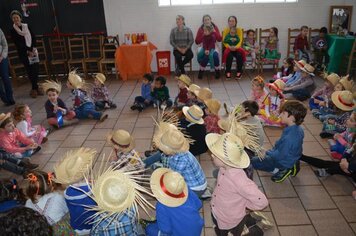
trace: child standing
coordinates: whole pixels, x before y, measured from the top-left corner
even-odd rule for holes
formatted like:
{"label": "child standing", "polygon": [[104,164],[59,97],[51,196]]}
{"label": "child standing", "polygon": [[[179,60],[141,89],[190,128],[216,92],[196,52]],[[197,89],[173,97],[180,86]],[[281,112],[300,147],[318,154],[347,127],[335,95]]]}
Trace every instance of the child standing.
{"label": "child standing", "polygon": [[327,62],[327,51],[328,47],[327,43],[326,36],[328,32],[326,27],[322,27],[321,29],[320,27],[319,35],[314,37],[312,40],[312,45],[314,52],[314,61],[315,61],[317,65],[317,69],[321,70],[323,64],[325,58],[325,65]]}
{"label": "child standing", "polygon": [[191,80],[187,75],[183,74],[179,76],[177,80],[177,84],[178,86],[179,92],[176,98],[174,103],[176,107],[181,108],[187,104],[189,98],[188,97],[188,88],[191,84]]}
{"label": "child standing", "polygon": [[70,125],[78,122],[79,120],[75,118],[76,114],[73,110],[69,110],[63,100],[58,97],[61,91],[61,84],[54,81],[46,80],[45,83],[42,83],[42,87],[43,91],[47,94],[48,99],[45,104],[45,108],[47,116],[47,120],[48,124],[57,127],[55,128],[60,128],[64,126]]}
{"label": "child standing", "polygon": [[300,33],[295,40],[293,50],[294,50],[295,58],[299,60],[304,59],[308,64],[310,61],[310,57],[309,52],[310,48],[307,37],[309,28],[306,26],[302,26],[300,30]]}
{"label": "child standing", "polygon": [[163,109],[167,107],[171,107],[172,106],[172,102],[170,98],[168,86],[167,88],[166,84],[166,80],[164,77],[160,76],[155,79],[155,81],[154,86],[151,91],[151,95],[153,100],[153,105],[154,107],[158,107],[161,109]]}
{"label": "child standing", "polygon": [[280,111],[281,122],[287,126],[283,131],[281,138],[276,142],[273,148],[267,151],[265,156],[262,160],[258,157],[253,157],[251,161],[252,164],[255,169],[274,173],[271,180],[278,183],[282,182],[290,175],[295,176],[299,170],[299,160],[302,154],[302,147],[304,136],[304,131],[300,126],[303,122],[307,112],[307,109],[304,104],[298,101],[293,100],[285,102]]}
{"label": "child standing", "polygon": [[94,85],[92,93],[92,97],[96,108],[96,110],[101,110],[111,108],[109,109],[114,109],[116,108],[116,104],[115,104],[111,101],[109,97],[109,93],[107,88],[105,85],[106,78],[104,74],[100,73],[96,73],[94,81]]}
{"label": "child standing", "polygon": [[275,26],[270,29],[269,36],[264,40],[262,50],[264,52],[263,55],[263,60],[266,61],[277,61],[277,63],[281,56],[279,52],[279,47],[278,30]]}
{"label": "child standing", "polygon": [[221,130],[220,129],[218,125],[218,121],[220,120],[219,113],[219,112],[221,105],[220,101],[219,101],[216,99],[209,99],[205,101],[205,103],[207,108],[205,109],[206,117],[204,118],[204,122],[206,129],[207,133],[220,133]]}
{"label": "child standing", "polygon": [[274,80],[283,78],[284,77],[288,77],[289,75],[293,73],[294,67],[294,63],[293,59],[289,57],[290,58],[286,58],[283,60],[283,64],[281,68],[281,71],[279,72],[275,75],[273,77]]}
{"label": "child standing", "polygon": [[[255,31],[251,29],[248,29],[246,33],[246,37],[243,42],[243,47],[247,53],[247,55],[251,55],[252,61],[252,67],[255,68],[256,66],[256,55],[258,54],[259,50],[259,46],[255,36]],[[236,46],[235,44],[234,46]]]}
{"label": "child standing", "polygon": [[310,110],[316,109],[320,109],[320,105],[325,106],[331,98],[331,94],[334,92],[334,88],[339,82],[340,78],[337,74],[333,73],[332,73],[326,77],[326,80],[324,86],[318,90],[314,92],[312,96],[309,101],[309,106]]}
{"label": "child standing", "polygon": [[73,71],[69,73],[67,84],[67,87],[72,90],[72,94],[74,103],[73,105],[76,115],[78,119],[92,118],[101,122],[107,119],[108,115],[101,112],[96,111],[95,109],[95,105],[87,94],[85,81],[84,83],[83,79],[75,72]]}
{"label": "child standing", "polygon": [[152,102],[151,90],[153,79],[153,75],[149,73],[147,73],[143,75],[143,77],[141,87],[141,96],[139,96],[135,97],[135,99],[134,103],[131,107],[131,110],[136,110],[136,109],[140,112],[146,108],[152,105],[153,101]]}
{"label": "child standing", "polygon": [[262,107],[263,109],[263,101],[264,101],[266,96],[265,85],[263,77],[259,76],[256,76],[251,82],[251,100],[256,101],[258,104],[261,110]]}

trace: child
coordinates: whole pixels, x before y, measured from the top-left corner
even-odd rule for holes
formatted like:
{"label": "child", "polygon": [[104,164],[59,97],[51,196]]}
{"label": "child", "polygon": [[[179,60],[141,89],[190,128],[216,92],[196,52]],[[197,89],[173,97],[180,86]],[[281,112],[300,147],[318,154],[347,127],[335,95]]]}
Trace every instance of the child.
{"label": "child", "polygon": [[327,51],[328,47],[327,43],[326,36],[328,32],[326,27],[322,27],[321,29],[320,27],[319,35],[314,37],[312,40],[312,44],[314,55],[314,60],[317,65],[317,69],[320,70],[322,69],[322,65],[324,65],[325,64],[323,62],[325,57],[325,63],[327,63]]}
{"label": "child", "polygon": [[3,179],[1,180],[0,181],[0,214],[2,214],[14,208],[22,206],[21,202],[19,200],[20,196],[19,195],[19,187],[17,183],[16,179]]}
{"label": "child", "polygon": [[275,82],[267,84],[268,89],[269,87],[269,92],[265,98],[263,102],[263,107],[260,111],[260,118],[265,125],[276,126],[282,126],[281,121],[279,117],[279,111],[284,102],[284,96],[282,92],[285,86],[285,84],[281,79],[277,79]]}
{"label": "child", "polygon": [[107,141],[111,144],[115,152],[115,157],[111,160],[114,165],[125,166],[133,167],[137,169],[142,169],[144,168],[144,164],[138,153],[135,150],[135,143],[133,137],[125,130],[119,129],[115,131],[110,133],[107,137]]}
{"label": "child", "polygon": [[310,57],[309,53],[310,47],[308,41],[307,34],[308,36],[308,30],[309,30],[307,26],[302,26],[300,30],[301,30],[300,33],[295,40],[293,50],[294,50],[295,58],[299,60],[304,59],[308,64],[310,61]]}
{"label": "child", "polygon": [[176,107],[180,108],[186,105],[188,101],[188,89],[187,89],[191,84],[191,80],[187,75],[183,74],[177,78],[177,83],[179,91],[179,92],[174,102]]}
{"label": "child", "polygon": [[39,166],[38,164],[34,164],[29,161],[28,158],[18,159],[14,154],[8,153],[2,150],[0,150],[0,169],[3,169],[12,172],[16,174],[21,175],[28,171],[35,169]]}
{"label": "child", "polygon": [[146,228],[146,236],[171,235],[187,235],[200,236],[204,225],[204,221],[198,212],[202,207],[202,203],[193,191],[187,187],[187,185],[182,175],[177,172],[164,168],[159,168],[152,173],[150,184],[152,192],[157,199],[156,210],[156,215],[157,223],[149,224]]}
{"label": "child", "polygon": [[269,36],[264,40],[263,45],[263,60],[266,61],[272,60],[273,61],[278,62],[281,56],[279,52],[279,47],[278,30],[275,26],[270,29]]}
{"label": "child", "polygon": [[251,161],[252,164],[255,169],[274,173],[271,180],[278,183],[282,182],[290,175],[295,176],[299,170],[299,161],[298,161],[302,154],[302,147],[304,136],[304,131],[300,126],[303,122],[307,112],[307,109],[304,104],[298,101],[292,100],[284,103],[285,104],[281,107],[280,114],[281,122],[287,126],[283,131],[281,138],[276,142],[274,147],[266,152],[265,156],[262,160],[258,157],[253,157]]}
{"label": "child", "polygon": [[337,74],[333,73],[332,73],[326,77],[326,80],[323,87],[313,93],[312,97],[309,100],[309,106],[310,110],[316,109],[320,109],[320,105],[324,106],[327,104],[331,97],[331,95],[334,91],[334,87],[339,83],[340,78]]}
{"label": "child", "polygon": [[243,42],[243,47],[244,49],[247,53],[247,55],[251,55],[252,61],[252,67],[255,68],[256,66],[256,55],[258,54],[259,50],[259,46],[255,36],[255,31],[251,29],[248,29],[246,33],[246,37]]}
{"label": "child", "polygon": [[266,96],[265,85],[263,77],[259,76],[256,76],[251,82],[251,100],[256,101],[261,109],[262,107],[263,109],[263,102]]}
{"label": "child", "polygon": [[[315,68],[308,64],[304,64],[306,65],[304,67],[300,67],[301,71],[301,77],[297,82],[292,85],[288,85],[284,88],[284,92],[282,93],[292,93],[292,96],[296,99],[300,101],[303,101],[311,97],[312,93],[313,92],[315,88],[314,79],[313,80],[314,74],[313,75],[314,69]],[[297,64],[298,68],[301,65]]]}
{"label": "child", "polygon": [[221,106],[220,102],[216,99],[209,99],[205,101],[205,103],[207,108],[205,109],[206,117],[204,118],[204,122],[206,129],[207,133],[220,133],[221,130],[220,129],[218,125],[218,121],[220,120],[219,113],[220,108]]}
{"label": "child", "polygon": [[161,109],[163,109],[167,107],[171,107],[172,106],[172,102],[170,98],[168,86],[167,88],[166,84],[166,80],[164,77],[160,76],[155,79],[154,88],[153,86],[151,90],[151,94],[153,101],[153,105],[154,107],[158,107]]}
{"label": "child", "polygon": [[273,77],[274,80],[280,79],[284,77],[288,77],[289,75],[293,73],[294,69],[294,61],[293,59],[289,57],[290,58],[286,58],[283,60],[283,64],[281,68],[281,71],[279,72],[275,75]]}
{"label": "child", "polygon": [[187,96],[188,98],[186,105],[189,106],[195,105],[194,104],[199,106],[198,103],[197,96],[195,94],[196,91],[200,89],[200,87],[199,86],[195,84],[191,84],[188,88]]}
{"label": "child", "polygon": [[282,79],[286,84],[287,86],[291,86],[293,85],[301,79],[301,69],[299,68],[303,68],[305,66],[306,62],[303,60],[299,60],[301,61],[294,61],[293,72],[293,73],[288,76],[282,77]]}
{"label": "child", "polygon": [[[211,89],[210,89],[206,87],[202,88],[199,89],[195,90],[194,91],[194,92],[197,98],[197,104],[204,112],[206,108],[205,101],[212,98],[213,96]],[[204,115],[205,117],[205,114]]]}
{"label": "child", "polygon": [[59,96],[61,89],[61,84],[54,81],[46,80],[45,83],[42,83],[42,87],[43,91],[47,94],[48,99],[45,104],[45,108],[47,116],[47,120],[48,124],[58,128],[76,123],[80,120],[75,118],[76,114],[73,110],[69,110],[63,100]]}
{"label": "child", "polygon": [[263,235],[262,231],[256,224],[256,220],[252,218],[250,214],[246,214],[246,210],[261,210],[268,206],[268,202],[266,196],[260,191],[255,183],[247,177],[243,169],[249,166],[250,160],[244,149],[242,142],[238,137],[230,133],[226,133],[222,135],[218,134],[208,134],[206,137],[206,142],[212,154],[213,163],[219,168],[219,172],[216,185],[211,202],[212,219],[215,226],[214,229],[216,235],[228,235],[229,232],[233,235],[241,235],[245,225],[249,228],[249,232],[253,235]]}
{"label": "child", "polygon": [[353,92],[354,81],[350,78],[349,79],[349,75],[348,75],[341,77],[340,81],[339,81],[343,87],[344,89],[342,90],[349,90],[347,91]]}
{"label": "child", "polygon": [[109,98],[109,93],[107,88],[105,85],[106,78],[104,74],[100,73],[98,73],[95,75],[93,91],[92,92],[92,96],[95,106],[97,110],[101,110],[110,108],[111,109],[115,109],[117,105],[113,103]]}
{"label": "child", "polygon": [[32,121],[32,113],[28,105],[22,104],[18,105],[16,105],[14,110],[13,112],[13,116],[16,123],[16,128],[20,130],[25,136],[32,139],[39,145],[48,141],[47,136],[48,132],[43,126],[39,125],[33,126],[31,125]]}
{"label": "child", "polygon": [[131,110],[136,110],[136,109],[140,112],[153,104],[151,93],[151,89],[153,80],[153,75],[149,73],[147,73],[143,75],[143,77],[141,87],[141,96],[139,96],[135,97],[135,99],[134,103],[131,107]]}
{"label": "child", "polygon": [[95,105],[87,94],[85,82],[82,79],[75,71],[73,71],[69,73],[67,84],[67,87],[72,90],[72,94],[74,103],[73,105],[76,115],[77,118],[80,119],[90,118],[101,121],[102,123],[106,118],[107,120],[108,115],[101,112],[96,111],[95,109]]}
{"label": "child", "polygon": [[26,157],[30,157],[40,150],[42,148],[31,139],[26,137],[23,133],[14,126],[13,120],[10,113],[6,114],[2,113],[0,116],[0,147],[7,152],[13,154],[17,158],[21,159]]}
{"label": "child", "polygon": [[[223,40],[223,44],[226,45],[230,46],[225,48],[224,49],[222,60],[222,63],[226,63],[227,56],[228,56],[231,51],[232,50],[228,47],[235,47],[239,44],[241,40],[237,34],[236,33],[237,30],[236,27],[231,27],[229,32],[225,37]],[[226,74],[226,78],[231,78],[231,72],[227,72]],[[245,53],[244,51],[241,55],[244,57],[245,57]],[[245,61],[244,58],[243,61]]]}

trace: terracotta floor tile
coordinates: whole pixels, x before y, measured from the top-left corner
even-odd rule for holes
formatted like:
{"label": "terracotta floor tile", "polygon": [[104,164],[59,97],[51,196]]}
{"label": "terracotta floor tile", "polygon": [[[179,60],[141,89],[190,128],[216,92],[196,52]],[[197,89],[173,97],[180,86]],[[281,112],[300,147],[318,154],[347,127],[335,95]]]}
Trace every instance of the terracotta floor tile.
{"label": "terracotta floor tile", "polygon": [[[303,185],[321,185],[321,183],[313,171],[309,166],[305,165],[301,165],[301,169],[297,176],[289,178],[292,183],[294,186]],[[302,161],[301,163],[303,163]]]}
{"label": "terracotta floor tile", "polygon": [[278,231],[276,223],[273,216],[271,212],[263,212],[263,213],[274,226],[273,227],[269,229],[264,231],[264,236],[278,236],[280,235]]}
{"label": "terracotta floor tile", "polygon": [[305,209],[309,210],[324,209],[332,209],[336,208],[336,206],[333,202],[332,200],[323,186],[296,186],[295,188],[305,208]]}
{"label": "terracotta floor tile", "polygon": [[328,155],[325,151],[323,147],[317,142],[304,142],[303,145],[303,152],[305,155],[318,157],[319,156],[324,156]]}
{"label": "terracotta floor tile", "polygon": [[204,219],[205,223],[205,227],[213,227],[213,224],[211,216],[211,210],[210,201],[204,201],[203,204]]}
{"label": "terracotta floor tile", "polygon": [[103,122],[98,122],[95,126],[95,128],[110,129],[112,129],[115,125],[117,121],[117,117],[110,117]]}
{"label": "terracotta floor tile", "polygon": [[62,159],[63,158],[65,153],[68,151],[73,150],[73,148],[67,147],[61,147],[57,149],[57,150],[52,156],[49,160],[51,162],[55,162]]}
{"label": "terracotta floor tile", "polygon": [[105,145],[105,141],[85,141],[82,146],[82,147],[86,147],[94,149],[96,149],[97,153],[99,154],[104,146]]}
{"label": "terracotta floor tile", "polygon": [[280,183],[275,183],[269,178],[271,177],[260,177],[260,180],[265,191],[267,197],[270,198],[279,198],[292,197],[296,197],[297,195],[293,188],[293,187],[289,180],[287,178],[284,182]]}
{"label": "terracotta floor tile", "polygon": [[61,147],[65,147],[76,148],[81,147],[83,143],[87,137],[88,136],[81,136],[77,135],[79,136],[71,136],[66,139],[61,145]]}
{"label": "terracotta floor tile", "polygon": [[137,128],[138,127],[143,127],[150,128],[154,126],[154,122],[153,118],[146,117],[142,117],[141,119],[141,117],[137,119],[135,127]]}
{"label": "terracotta floor tile", "polygon": [[356,235],[356,223],[351,223],[350,226],[353,230]]}
{"label": "terracotta floor tile", "polygon": [[71,133],[71,135],[89,135],[89,134],[93,128],[95,126],[93,125],[83,125],[79,124],[75,126],[74,127],[74,128]]}
{"label": "terracotta floor tile", "polygon": [[42,148],[40,152],[42,153],[40,154],[53,154],[61,144],[63,142],[61,141],[52,141],[50,140],[48,141],[44,144],[41,145]]}
{"label": "terracotta floor tile", "polygon": [[132,133],[133,130],[135,126],[135,123],[133,122],[125,122],[118,120],[116,124],[115,125],[113,130],[122,129],[126,130],[127,132]]}
{"label": "terracotta floor tile", "polygon": [[141,154],[143,156],[145,151],[149,150],[151,149],[151,145],[152,143],[151,139],[136,139],[135,142],[135,150]]}
{"label": "terracotta floor tile", "polygon": [[314,135],[319,135],[322,129],[322,124],[320,121],[319,123],[311,124],[305,124],[305,127]]}
{"label": "terracotta floor tile", "polygon": [[275,127],[264,127],[265,134],[269,137],[280,137],[283,131],[281,128]]}
{"label": "terracotta floor tile", "polygon": [[279,226],[278,228],[280,232],[281,236],[316,236],[317,234],[313,226],[311,225],[304,225],[302,226]]}
{"label": "terracotta floor tile", "polygon": [[269,201],[271,209],[278,225],[291,225],[310,224],[310,222],[306,213],[299,199],[297,198],[281,198],[279,199],[270,199]]}
{"label": "terracotta floor tile", "polygon": [[354,189],[354,187],[350,181],[344,176],[337,175],[333,175],[325,178],[320,178],[321,181],[330,195],[334,196],[339,195],[344,195],[349,196]]}
{"label": "terracotta floor tile", "polygon": [[212,175],[212,171],[215,170],[216,167],[214,165],[211,161],[203,161],[202,163],[201,161],[201,166],[207,178],[208,177],[213,177]]}
{"label": "terracotta floor tile", "polygon": [[108,134],[114,130],[110,129],[92,129],[91,133],[88,135],[87,140],[99,140],[106,141],[107,137]]}
{"label": "terracotta floor tile", "polygon": [[133,137],[136,139],[151,139],[153,135],[153,127],[149,128],[134,128],[133,132],[132,133]]}
{"label": "terracotta floor tile", "polygon": [[351,229],[344,219],[341,214],[338,210],[323,210],[321,211],[308,211],[308,214],[316,230],[319,235],[327,236],[342,235],[353,235],[353,233]]}
{"label": "terracotta floor tile", "polygon": [[356,222],[356,202],[352,197],[350,193],[350,196],[338,196],[332,197],[341,212],[345,217],[348,222]]}
{"label": "terracotta floor tile", "polygon": [[202,236],[202,235],[209,236],[215,236],[216,235],[214,229],[212,228],[205,228],[205,232],[204,234],[204,229],[201,235]]}

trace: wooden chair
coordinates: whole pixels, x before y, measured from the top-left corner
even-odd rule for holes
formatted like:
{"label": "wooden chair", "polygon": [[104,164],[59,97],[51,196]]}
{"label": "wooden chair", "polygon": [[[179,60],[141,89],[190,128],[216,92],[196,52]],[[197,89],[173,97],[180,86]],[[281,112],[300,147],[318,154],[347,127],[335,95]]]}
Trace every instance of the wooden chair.
{"label": "wooden chair", "polygon": [[[262,57],[262,56],[264,52],[261,52],[259,56],[258,63],[258,68],[257,68],[259,73],[263,73],[263,67],[266,65],[272,65],[273,70],[276,72],[278,71],[279,61],[280,60],[264,60]],[[259,44],[259,45],[261,49],[264,45],[264,40],[269,37],[270,28],[265,29],[261,29],[260,27],[258,36]]]}
{"label": "wooden chair", "polygon": [[[60,73],[64,74],[64,75],[68,73],[69,69],[67,64],[68,58],[66,47],[66,43],[64,39],[65,38],[49,38],[49,42],[51,59],[49,63],[51,70],[50,70],[53,77],[55,77]],[[61,66],[62,66],[63,70],[58,73],[57,74],[56,67]]]}
{"label": "wooden chair", "polygon": [[354,40],[353,46],[351,51],[349,55],[346,57],[348,60],[346,73],[344,74],[349,74],[355,81],[356,75],[356,40]]}
{"label": "wooden chair", "polygon": [[[191,73],[192,71],[192,59],[188,62],[190,63],[185,64],[184,67],[184,68],[188,68]],[[175,68],[177,68],[177,64],[175,59],[174,58],[175,64]]]}
{"label": "wooden chair", "polygon": [[[249,55],[246,55],[246,61],[244,65],[244,66],[249,65],[253,64],[252,63],[252,58],[251,54],[247,54]],[[257,28],[252,30],[256,31],[255,32],[255,42],[258,42],[258,38],[259,32]],[[239,39],[243,41],[244,40],[247,38],[247,30],[243,30],[243,39]],[[256,52],[256,66],[257,64],[258,56],[259,56]]]}
{"label": "wooden chair", "polygon": [[15,44],[9,40],[8,41],[8,56],[10,72],[10,75],[13,81],[17,83],[18,82],[19,82],[20,77],[22,77],[27,74],[23,65],[18,56],[18,53]]}
{"label": "wooden chair", "polygon": [[288,35],[287,52],[287,57],[295,58],[294,50],[293,49],[295,40],[299,34],[300,33],[300,29],[294,29],[288,28]]}
{"label": "wooden chair", "polygon": [[77,37],[72,37],[68,38],[69,58],[68,62],[67,63],[70,70],[79,68],[81,67],[82,70],[77,70],[84,73],[87,78],[87,73],[86,64],[85,60],[86,56],[85,48],[84,37],[80,36],[75,36]]}
{"label": "wooden chair", "polygon": [[[99,64],[100,72],[108,76],[109,72],[113,73],[113,72],[112,68],[115,68],[115,63],[116,65],[115,58],[115,53],[118,46],[119,48],[119,39],[118,35],[114,36],[107,36],[103,38],[102,43],[102,58],[99,62]],[[118,78],[118,73],[115,69],[115,73],[117,80]],[[111,70],[109,70],[108,69],[108,65],[111,65]]]}
{"label": "wooden chair", "polygon": [[[314,37],[318,36],[319,34],[320,29],[316,28],[315,29],[311,28],[309,28],[308,36],[308,40],[310,48],[311,53],[313,51],[313,47],[312,42]],[[314,55],[311,55],[311,56],[314,61]]]}
{"label": "wooden chair", "polygon": [[39,64],[40,68],[40,74],[42,75],[46,75],[44,76],[49,77],[50,75],[49,67],[48,62],[47,52],[45,43],[44,38],[37,38],[36,42],[37,46],[36,47],[38,51],[40,62]]}
{"label": "wooden chair", "polygon": [[87,57],[83,60],[85,60],[87,72],[98,72],[100,69],[100,63],[99,63],[103,56],[102,55],[102,46],[103,36],[101,35],[93,35],[91,36],[87,36],[86,39],[86,55]]}

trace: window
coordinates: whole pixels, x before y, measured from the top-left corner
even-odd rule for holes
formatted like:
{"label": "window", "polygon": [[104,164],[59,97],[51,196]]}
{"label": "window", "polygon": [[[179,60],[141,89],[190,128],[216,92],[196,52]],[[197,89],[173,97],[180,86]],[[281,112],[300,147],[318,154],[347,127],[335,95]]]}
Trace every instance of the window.
{"label": "window", "polygon": [[298,0],[159,0],[159,6],[170,6],[189,5],[197,5],[216,4],[222,4],[241,3],[289,3],[298,2]]}

